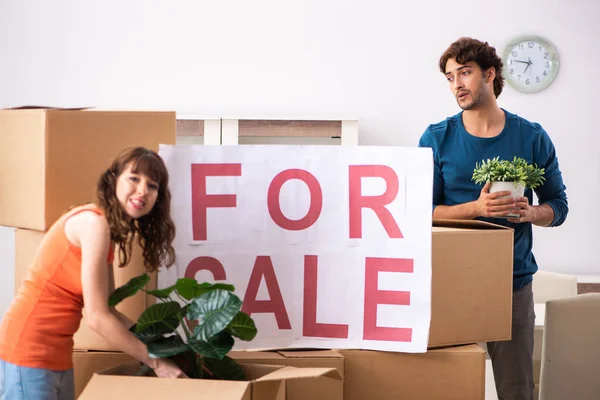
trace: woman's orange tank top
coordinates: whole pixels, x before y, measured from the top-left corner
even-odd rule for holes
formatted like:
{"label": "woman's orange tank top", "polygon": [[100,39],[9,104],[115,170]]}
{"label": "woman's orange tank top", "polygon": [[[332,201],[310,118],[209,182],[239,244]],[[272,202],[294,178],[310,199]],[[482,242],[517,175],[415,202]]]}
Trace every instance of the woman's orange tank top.
{"label": "woman's orange tank top", "polygon": [[[68,218],[83,211],[93,211],[103,216],[103,210],[92,204],[73,208],[53,224],[42,240],[27,275],[4,317],[0,326],[0,359],[21,366],[63,371],[72,368],[73,336],[78,329],[82,318],[83,298],[81,279],[81,249],[70,242],[65,235],[64,226]],[[108,265],[112,265],[114,254],[112,244],[107,257]]]}

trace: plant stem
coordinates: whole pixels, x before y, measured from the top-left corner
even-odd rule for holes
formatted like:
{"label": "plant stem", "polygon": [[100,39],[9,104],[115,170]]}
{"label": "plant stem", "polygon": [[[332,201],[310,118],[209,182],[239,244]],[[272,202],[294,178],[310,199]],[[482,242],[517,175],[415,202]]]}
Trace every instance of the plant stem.
{"label": "plant stem", "polygon": [[202,370],[203,375],[206,374],[211,378],[214,378],[215,376],[204,364],[201,360],[200,363]]}

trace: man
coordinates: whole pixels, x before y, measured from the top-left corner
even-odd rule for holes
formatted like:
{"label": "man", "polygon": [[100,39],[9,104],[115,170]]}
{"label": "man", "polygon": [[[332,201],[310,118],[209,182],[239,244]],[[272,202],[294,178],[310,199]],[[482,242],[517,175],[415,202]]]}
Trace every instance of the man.
{"label": "man", "polygon": [[[433,219],[480,219],[514,228],[512,340],[487,343],[492,362],[499,400],[532,400],[534,387],[532,362],[534,325],[535,319],[532,289],[533,275],[538,269],[532,250],[532,224],[540,226],[559,226],[565,221],[568,211],[567,198],[553,143],[540,124],[530,122],[499,107],[496,98],[501,94],[504,82],[502,75],[502,62],[494,48],[483,42],[469,38],[461,38],[450,46],[440,58],[439,65],[459,106],[463,111],[439,123],[430,125],[420,139],[419,146],[433,148],[434,163]],[[476,163],[497,157],[512,161],[516,155],[545,169],[545,183],[536,190],[540,205],[532,205],[533,195],[531,189],[526,189],[524,198],[501,198],[511,192],[489,193],[490,183],[482,187],[471,180]],[[518,218],[505,218],[508,213],[519,214]]]}

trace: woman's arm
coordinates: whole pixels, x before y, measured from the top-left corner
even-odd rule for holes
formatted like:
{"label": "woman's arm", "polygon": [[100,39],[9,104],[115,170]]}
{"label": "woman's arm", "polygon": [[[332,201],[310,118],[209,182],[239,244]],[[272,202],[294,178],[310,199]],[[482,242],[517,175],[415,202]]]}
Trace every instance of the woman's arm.
{"label": "woman's arm", "polygon": [[[125,315],[112,306],[110,310],[120,321],[125,327],[125,328],[130,329],[136,323],[130,319]],[[109,295],[115,291],[115,287],[114,270],[112,266],[108,266],[109,276]]]}
{"label": "woman's arm", "polygon": [[150,358],[145,344],[134,336],[111,310],[108,305],[110,282],[110,274],[106,259],[110,246],[110,233],[108,224],[105,218],[96,214],[88,213],[82,213],[70,218],[77,218],[71,226],[81,246],[82,252],[82,283],[84,302],[89,327],[100,335],[111,345],[153,368],[159,377],[179,377],[184,376],[183,372],[171,361],[167,359],[156,359]]}

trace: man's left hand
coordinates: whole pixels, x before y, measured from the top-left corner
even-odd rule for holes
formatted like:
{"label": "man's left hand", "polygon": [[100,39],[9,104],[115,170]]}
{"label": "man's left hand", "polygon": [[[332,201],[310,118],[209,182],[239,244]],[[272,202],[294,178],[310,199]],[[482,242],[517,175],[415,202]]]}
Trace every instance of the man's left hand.
{"label": "man's left hand", "polygon": [[535,219],[535,207],[529,205],[528,198],[526,197],[519,197],[515,199],[515,207],[510,210],[511,214],[518,214],[520,218],[509,218],[508,221],[514,223],[533,222]]}

